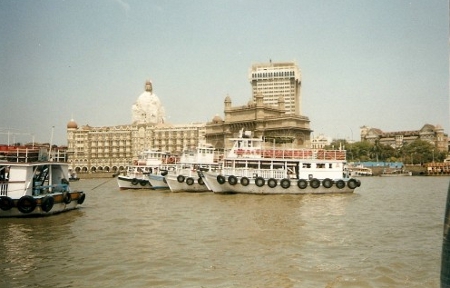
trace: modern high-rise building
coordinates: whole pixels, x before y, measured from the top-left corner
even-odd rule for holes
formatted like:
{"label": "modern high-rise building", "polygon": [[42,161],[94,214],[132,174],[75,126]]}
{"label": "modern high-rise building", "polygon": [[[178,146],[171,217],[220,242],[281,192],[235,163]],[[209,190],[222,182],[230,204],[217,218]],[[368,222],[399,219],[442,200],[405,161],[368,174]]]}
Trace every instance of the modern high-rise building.
{"label": "modern high-rise building", "polygon": [[276,106],[281,96],[284,100],[286,113],[288,114],[301,115],[301,74],[296,63],[292,62],[274,62],[270,61],[269,63],[261,63],[252,65],[249,74],[249,78],[252,88],[252,93],[253,101],[256,101],[256,97],[260,92],[263,96],[263,103]]}

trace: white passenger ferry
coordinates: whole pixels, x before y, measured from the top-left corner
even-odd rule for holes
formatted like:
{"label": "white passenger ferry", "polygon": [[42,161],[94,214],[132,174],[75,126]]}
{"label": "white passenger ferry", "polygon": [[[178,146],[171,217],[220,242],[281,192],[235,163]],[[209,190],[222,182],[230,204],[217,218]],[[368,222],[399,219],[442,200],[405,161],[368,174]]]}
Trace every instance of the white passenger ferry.
{"label": "white passenger ferry", "polygon": [[[45,148],[37,148],[21,146],[8,146],[4,145],[0,147],[0,217],[18,217],[41,216],[50,215],[70,210],[75,209],[85,201],[85,193],[81,191],[71,191],[69,184],[69,178],[68,165],[65,158],[55,151],[52,153]],[[51,157],[51,155],[57,155],[57,157]]]}
{"label": "white passenger ferry", "polygon": [[121,190],[126,189],[152,189],[169,188],[164,178],[165,173],[167,173],[167,168],[172,164],[168,164],[169,160],[167,153],[159,151],[147,150],[139,154],[138,160],[135,160],[132,165],[131,165],[126,168],[125,175],[118,175],[117,178],[118,185]]}
{"label": "white passenger ferry", "polygon": [[239,138],[230,139],[235,142],[232,149],[224,159],[222,168],[217,172],[203,172],[202,177],[209,189],[216,193],[278,194],[334,193],[351,193],[362,183],[357,179],[349,178],[344,175],[344,168],[346,161],[346,150],[284,149],[265,148],[263,138],[252,138],[250,133],[243,134],[241,130]]}
{"label": "white passenger ferry", "polygon": [[180,162],[176,164],[174,171],[170,171],[165,177],[168,184],[172,192],[205,192],[210,191],[198,172],[214,170],[218,169],[219,165],[216,159],[215,149],[212,145],[204,144],[194,149],[185,149],[180,159]]}

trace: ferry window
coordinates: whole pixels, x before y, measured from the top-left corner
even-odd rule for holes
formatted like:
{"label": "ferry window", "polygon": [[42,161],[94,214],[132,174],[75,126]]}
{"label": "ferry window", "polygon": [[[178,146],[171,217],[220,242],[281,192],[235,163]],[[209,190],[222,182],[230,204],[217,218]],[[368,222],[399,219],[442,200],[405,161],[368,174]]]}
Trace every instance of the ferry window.
{"label": "ferry window", "polygon": [[311,168],[311,163],[303,163],[302,168]]}
{"label": "ferry window", "polygon": [[332,163],[329,163],[329,167],[331,170],[332,166]]}
{"label": "ferry window", "polygon": [[317,163],[316,166],[318,168],[325,168],[325,163]]}

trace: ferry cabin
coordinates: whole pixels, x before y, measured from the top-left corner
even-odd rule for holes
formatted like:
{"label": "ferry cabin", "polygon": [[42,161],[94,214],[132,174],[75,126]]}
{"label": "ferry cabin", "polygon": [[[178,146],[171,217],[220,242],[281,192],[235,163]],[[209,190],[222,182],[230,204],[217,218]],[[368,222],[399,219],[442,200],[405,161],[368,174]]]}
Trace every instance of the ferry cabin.
{"label": "ferry cabin", "polygon": [[234,175],[238,177],[243,177],[252,178],[261,177],[267,179],[271,178],[278,179],[308,179],[310,180],[314,178],[321,179],[339,179],[343,177],[343,167],[344,163],[341,161],[331,159],[327,161],[314,159],[302,159],[300,160],[290,159],[270,158],[255,160],[243,158],[242,159],[236,158],[238,159],[229,159],[225,160],[223,170],[223,175]]}
{"label": "ferry cabin", "polygon": [[13,199],[17,199],[24,195],[38,195],[42,193],[42,189],[46,189],[45,193],[61,192],[67,188],[68,183],[65,175],[68,175],[68,166],[61,163],[43,162],[45,163],[5,163],[4,165],[0,165],[0,182],[1,187],[0,192],[1,196],[7,196]]}

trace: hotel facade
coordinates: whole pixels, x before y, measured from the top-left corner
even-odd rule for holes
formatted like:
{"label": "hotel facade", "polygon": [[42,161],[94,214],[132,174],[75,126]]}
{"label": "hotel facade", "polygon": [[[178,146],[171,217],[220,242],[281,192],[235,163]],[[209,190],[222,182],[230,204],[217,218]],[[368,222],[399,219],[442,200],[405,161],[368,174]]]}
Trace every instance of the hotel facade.
{"label": "hotel facade", "polygon": [[406,131],[384,132],[377,128],[373,128],[366,126],[362,126],[360,129],[361,141],[367,141],[371,143],[375,143],[377,142],[381,144],[388,145],[394,148],[399,148],[416,140],[421,140],[426,141],[435,146],[436,150],[444,152],[448,152],[448,136],[440,125],[426,124],[417,130]]}

